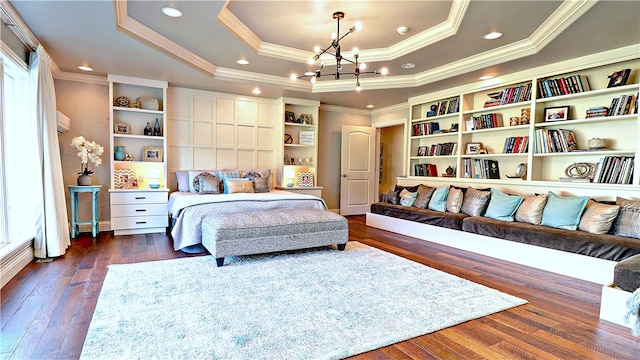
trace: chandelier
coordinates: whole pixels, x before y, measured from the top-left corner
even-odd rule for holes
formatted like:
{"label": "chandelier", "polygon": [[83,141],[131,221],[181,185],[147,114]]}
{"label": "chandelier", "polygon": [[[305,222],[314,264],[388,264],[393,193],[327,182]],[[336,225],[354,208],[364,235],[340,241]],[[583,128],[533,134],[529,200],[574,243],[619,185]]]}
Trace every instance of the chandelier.
{"label": "chandelier", "polygon": [[[344,17],[344,12],[334,12],[333,17],[337,22],[337,31],[331,34],[332,40],[331,44],[324,49],[316,46],[314,50],[316,53],[313,57],[309,59],[309,64],[315,64],[323,54],[329,54],[336,58],[336,69],[334,73],[328,74],[323,74],[322,70],[325,66],[325,62],[321,62],[315,71],[311,71],[299,76],[295,74],[290,75],[292,80],[309,77],[312,84],[315,84],[317,79],[323,75],[328,76],[333,76],[337,81],[343,75],[353,75],[356,79],[356,90],[361,91],[359,76],[365,74],[379,74],[386,75],[388,69],[384,68],[379,71],[364,71],[367,66],[363,63],[359,62],[359,51],[356,47],[352,51],[354,60],[342,56],[340,41],[348,35],[360,29],[360,25],[358,23],[350,28],[348,32],[340,37],[340,22]],[[352,72],[343,72],[343,61],[356,66]]]}

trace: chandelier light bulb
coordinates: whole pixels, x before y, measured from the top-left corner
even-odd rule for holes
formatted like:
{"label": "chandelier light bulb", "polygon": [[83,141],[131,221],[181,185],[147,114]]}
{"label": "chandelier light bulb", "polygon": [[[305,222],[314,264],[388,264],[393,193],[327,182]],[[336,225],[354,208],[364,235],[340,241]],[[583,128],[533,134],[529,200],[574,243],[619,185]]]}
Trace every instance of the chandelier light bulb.
{"label": "chandelier light bulb", "polygon": [[354,55],[355,56],[359,55],[359,49],[356,47],[354,47],[352,51]]}
{"label": "chandelier light bulb", "polygon": [[311,83],[314,84],[316,83],[316,76],[313,76],[310,80]]}
{"label": "chandelier light bulb", "polygon": [[366,64],[364,63],[360,63],[359,65],[359,69],[361,70],[365,70],[366,68]]}
{"label": "chandelier light bulb", "polygon": [[354,24],[355,30],[356,31],[358,31],[362,29],[362,24],[361,22],[357,22]]}
{"label": "chandelier light bulb", "polygon": [[308,64],[310,64],[310,65],[314,63],[315,62],[315,58],[314,57],[310,57],[308,60]]}
{"label": "chandelier light bulb", "polygon": [[382,68],[380,72],[382,75],[387,75],[388,73],[388,69],[386,68]]}
{"label": "chandelier light bulb", "polygon": [[320,46],[316,45],[314,48],[314,52],[319,53],[321,50]]}
{"label": "chandelier light bulb", "polygon": [[361,87],[359,82],[357,82],[356,87],[356,91],[361,91]]}
{"label": "chandelier light bulb", "polygon": [[293,73],[290,75],[290,79],[294,81],[297,80],[298,77],[297,76],[295,73]]}
{"label": "chandelier light bulb", "polygon": [[336,40],[337,38],[337,33],[333,32],[331,34],[331,38],[332,40]]}

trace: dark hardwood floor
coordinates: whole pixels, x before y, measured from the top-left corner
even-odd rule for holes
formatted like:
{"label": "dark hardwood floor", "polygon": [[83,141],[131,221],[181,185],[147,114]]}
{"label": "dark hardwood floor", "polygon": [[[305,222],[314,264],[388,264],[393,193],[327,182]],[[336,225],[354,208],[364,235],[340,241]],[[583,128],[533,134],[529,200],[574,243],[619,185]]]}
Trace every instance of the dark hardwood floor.
{"label": "dark hardwood floor", "polygon": [[[360,355],[353,359],[640,359],[640,339],[631,336],[630,329],[598,319],[601,285],[554,274],[368,227],[364,223],[364,216],[349,217],[350,240],[364,243],[464,278],[528,300],[529,304],[488,316]],[[0,358],[5,359],[79,359],[84,339],[98,298],[108,264],[140,262],[194,256],[174,251],[169,236],[164,234],[117,236],[102,232],[94,245],[91,235],[84,233],[73,242],[66,255],[49,263],[32,262],[1,290],[1,323]]]}

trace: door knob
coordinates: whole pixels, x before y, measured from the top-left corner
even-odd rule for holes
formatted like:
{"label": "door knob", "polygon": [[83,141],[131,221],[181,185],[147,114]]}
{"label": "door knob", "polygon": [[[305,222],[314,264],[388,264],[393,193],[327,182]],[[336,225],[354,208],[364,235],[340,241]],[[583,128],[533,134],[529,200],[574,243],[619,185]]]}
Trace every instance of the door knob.
{"label": "door knob", "polygon": [[342,174],[342,177],[345,178],[348,176],[346,174]]}

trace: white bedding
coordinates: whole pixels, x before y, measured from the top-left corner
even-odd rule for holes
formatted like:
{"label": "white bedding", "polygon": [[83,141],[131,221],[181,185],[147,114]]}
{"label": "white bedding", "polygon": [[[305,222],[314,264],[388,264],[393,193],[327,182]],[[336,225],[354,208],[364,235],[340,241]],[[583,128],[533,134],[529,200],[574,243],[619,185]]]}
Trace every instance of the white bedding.
{"label": "white bedding", "polygon": [[186,192],[175,192],[170,195],[168,207],[169,212],[175,221],[171,233],[174,243],[175,250],[201,243],[201,224],[204,217],[211,214],[250,211],[256,211],[276,209],[294,209],[309,208],[327,210],[325,202],[320,198],[311,195],[301,194],[279,190],[273,190],[267,193],[244,193],[230,194],[202,195]]}

